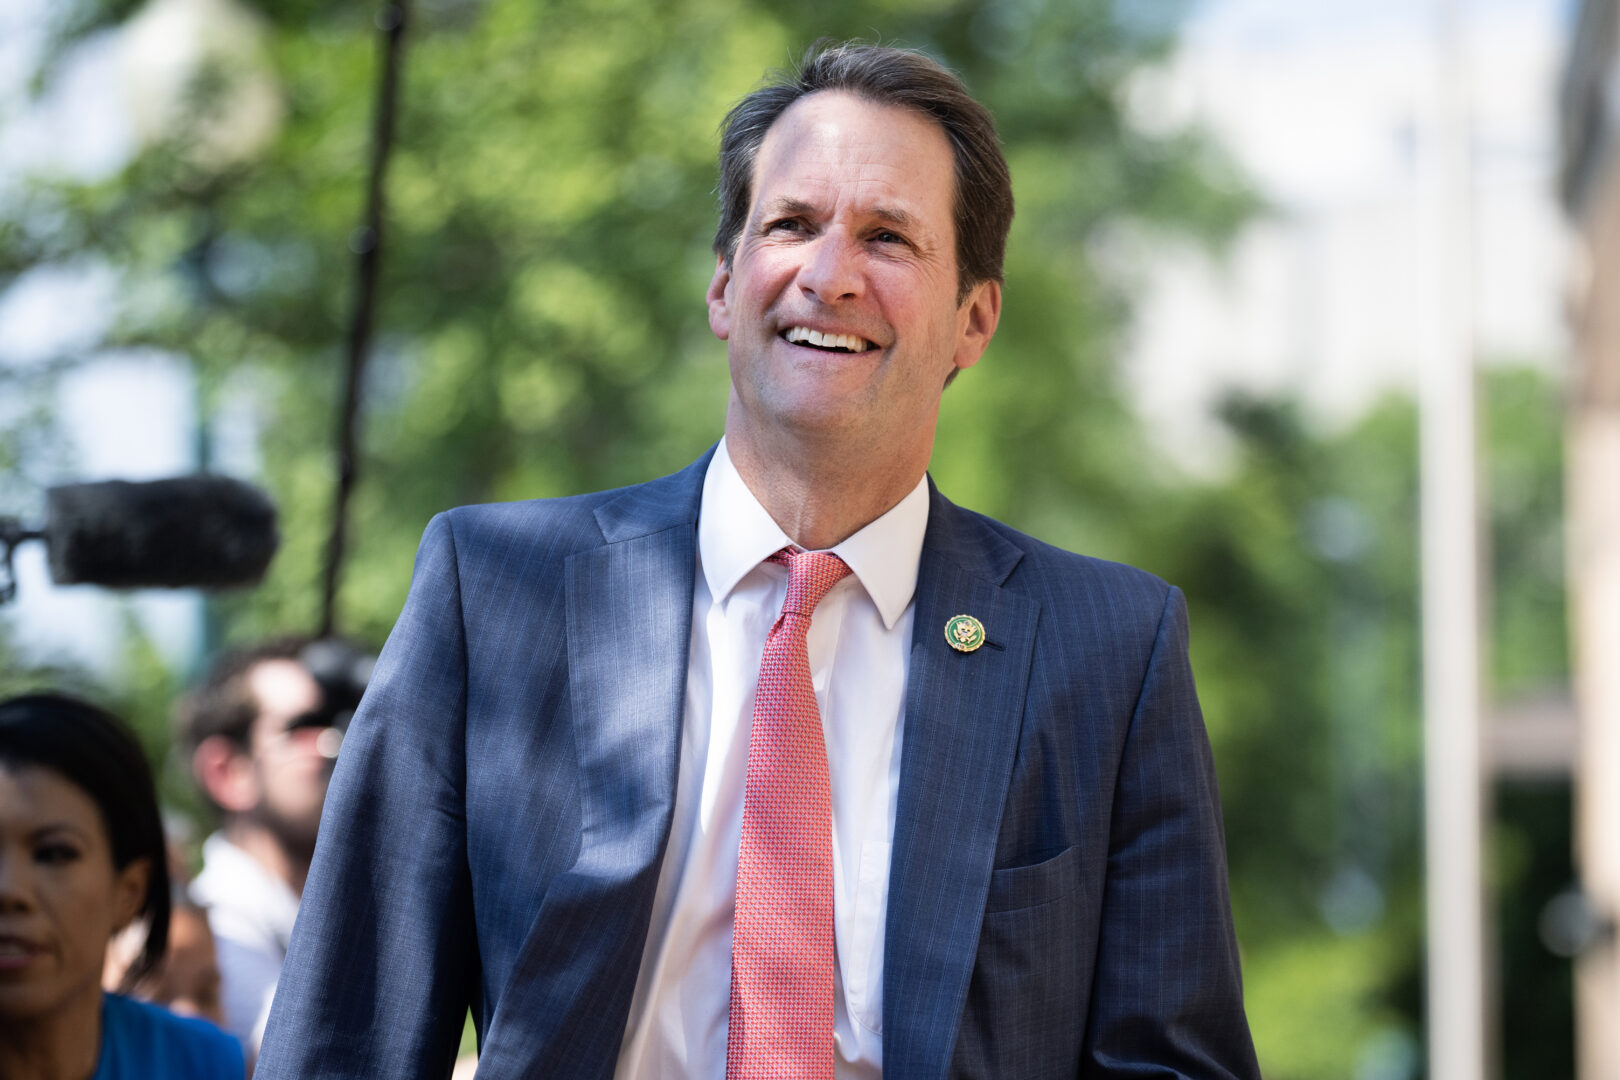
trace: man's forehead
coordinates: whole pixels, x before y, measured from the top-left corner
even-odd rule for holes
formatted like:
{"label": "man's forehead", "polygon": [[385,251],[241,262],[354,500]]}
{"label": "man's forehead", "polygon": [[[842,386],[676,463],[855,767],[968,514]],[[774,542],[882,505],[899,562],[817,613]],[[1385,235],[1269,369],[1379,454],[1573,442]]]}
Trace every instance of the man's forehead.
{"label": "man's forehead", "polygon": [[907,107],[874,101],[845,91],[827,90],[804,96],[783,111],[767,132],[753,164],[755,214],[829,213],[835,202],[851,206],[863,215],[891,225],[917,227],[920,214],[933,211],[929,181],[942,173],[947,180],[946,201],[954,187],[954,164],[948,136],[937,120]]}
{"label": "man's forehead", "polygon": [[294,659],[267,659],[255,665],[248,674],[248,681],[261,717],[285,719],[302,714],[319,705],[321,696],[319,686],[305,667]]}
{"label": "man's forehead", "polygon": [[852,151],[859,151],[863,144],[882,147],[902,138],[923,138],[949,149],[949,137],[943,124],[922,111],[894,103],[879,101],[847,90],[829,89],[812,92],[797,99],[779,114],[767,130],[761,142],[761,153],[790,149],[811,141],[844,143]]}

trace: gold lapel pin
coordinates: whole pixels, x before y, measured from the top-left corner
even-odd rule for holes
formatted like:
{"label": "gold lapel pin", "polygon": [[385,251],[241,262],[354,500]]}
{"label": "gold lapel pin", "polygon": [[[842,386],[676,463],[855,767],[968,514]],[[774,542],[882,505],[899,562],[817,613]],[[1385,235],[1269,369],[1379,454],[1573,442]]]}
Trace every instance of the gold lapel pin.
{"label": "gold lapel pin", "polygon": [[961,652],[973,652],[985,643],[986,637],[982,623],[971,615],[961,614],[949,619],[945,625],[944,631],[947,642],[954,649]]}

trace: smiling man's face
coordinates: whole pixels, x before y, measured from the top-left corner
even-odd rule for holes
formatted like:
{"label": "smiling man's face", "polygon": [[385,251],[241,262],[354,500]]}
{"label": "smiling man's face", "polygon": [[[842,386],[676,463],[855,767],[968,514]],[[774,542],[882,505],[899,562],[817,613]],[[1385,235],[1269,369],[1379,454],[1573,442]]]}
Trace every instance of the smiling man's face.
{"label": "smiling man's face", "polygon": [[732,385],[727,437],[763,447],[781,436],[858,452],[923,454],[931,449],[941,393],[951,372],[975,363],[994,332],[1000,289],[995,282],[977,284],[959,306],[953,203],[953,156],[946,135],[937,123],[908,109],[873,103],[844,92],[826,90],[796,101],[770,128],[756,157],[752,204],[730,266],[721,259],[708,292],[710,327],[728,346]]}

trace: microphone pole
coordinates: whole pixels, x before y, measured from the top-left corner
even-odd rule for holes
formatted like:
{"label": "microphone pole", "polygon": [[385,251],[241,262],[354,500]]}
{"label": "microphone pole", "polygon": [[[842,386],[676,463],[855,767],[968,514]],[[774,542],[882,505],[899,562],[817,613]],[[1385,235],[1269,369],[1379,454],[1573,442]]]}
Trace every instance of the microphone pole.
{"label": "microphone pole", "polygon": [[349,502],[358,474],[358,449],[363,373],[370,351],[374,326],[383,231],[384,182],[394,137],[408,9],[406,0],[389,0],[380,9],[375,20],[382,33],[383,59],[374,116],[373,135],[364,224],[350,235],[350,246],[357,256],[357,291],[349,330],[344,394],[337,425],[337,458],[338,472],[324,572],[321,617],[318,635],[325,638],[334,634],[335,606],[346,549]]}
{"label": "microphone pole", "polygon": [[25,528],[16,518],[0,517],[0,607],[15,599],[17,588],[17,580],[12,560],[14,549],[26,540],[42,540],[46,536],[43,530]]}

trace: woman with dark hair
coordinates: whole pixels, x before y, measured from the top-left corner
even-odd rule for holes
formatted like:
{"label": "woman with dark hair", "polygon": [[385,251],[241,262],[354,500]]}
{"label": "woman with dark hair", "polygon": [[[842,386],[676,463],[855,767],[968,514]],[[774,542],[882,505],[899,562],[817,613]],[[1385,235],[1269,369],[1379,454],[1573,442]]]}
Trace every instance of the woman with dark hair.
{"label": "woman with dark hair", "polygon": [[145,942],[125,977],[126,989],[153,970],[165,954],[171,909],[164,835],[150,769],[137,742],[116,718],[93,706],[61,695],[37,694],[0,702],[0,1075],[10,1080],[131,1080],[156,1076],[172,1080],[242,1080],[245,1070],[240,1045],[213,1025],[100,990],[103,959],[110,936],[137,919],[147,927]]}

